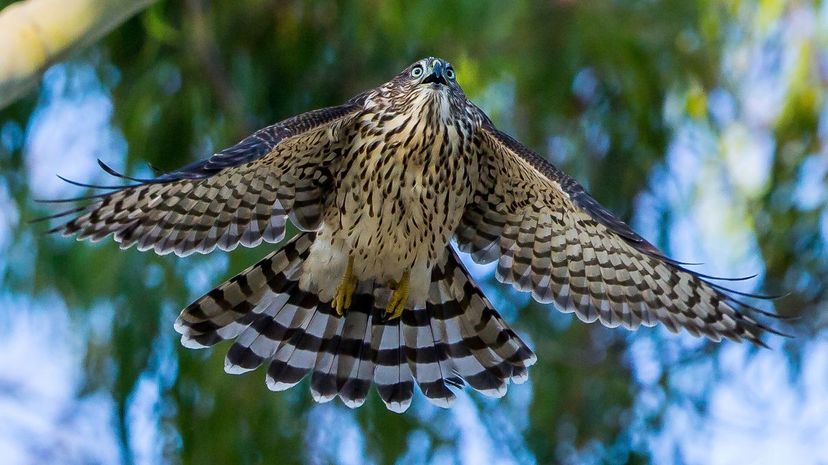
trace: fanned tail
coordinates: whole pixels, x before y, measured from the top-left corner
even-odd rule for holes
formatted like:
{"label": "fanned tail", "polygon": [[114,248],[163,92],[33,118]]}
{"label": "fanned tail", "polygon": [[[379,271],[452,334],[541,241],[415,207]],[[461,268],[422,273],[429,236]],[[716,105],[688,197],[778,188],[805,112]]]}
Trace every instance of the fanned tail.
{"label": "fanned tail", "polygon": [[310,390],[315,401],[324,403],[338,396],[352,409],[363,404],[373,382],[381,399],[390,410],[403,413],[411,404],[415,384],[432,403],[447,408],[455,398],[454,388],[461,388],[466,384],[488,396],[499,397],[505,394],[508,381],[519,383],[526,380],[528,367],[536,360],[534,354],[500,317],[472,280],[451,247],[433,270],[429,294],[425,308],[405,310],[400,318],[389,321],[384,313],[390,290],[384,286],[368,282],[360,282],[345,317],[339,317],[328,302],[321,302],[316,295],[298,288],[303,266],[315,237],[313,233],[302,233],[278,250],[197,300],[182,311],[175,325],[185,346],[195,348],[209,347],[223,340],[235,339],[225,358],[225,371],[237,375],[267,364],[267,386],[274,391],[292,387],[310,373]]}

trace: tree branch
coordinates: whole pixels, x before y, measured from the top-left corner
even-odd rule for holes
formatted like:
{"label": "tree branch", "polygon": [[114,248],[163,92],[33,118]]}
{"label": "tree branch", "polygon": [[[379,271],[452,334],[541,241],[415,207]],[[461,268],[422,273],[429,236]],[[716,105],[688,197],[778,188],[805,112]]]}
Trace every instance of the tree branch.
{"label": "tree branch", "polygon": [[119,25],[154,2],[156,0],[25,0],[10,5],[0,12],[0,109],[10,104],[36,85],[43,71],[75,50],[88,46]]}

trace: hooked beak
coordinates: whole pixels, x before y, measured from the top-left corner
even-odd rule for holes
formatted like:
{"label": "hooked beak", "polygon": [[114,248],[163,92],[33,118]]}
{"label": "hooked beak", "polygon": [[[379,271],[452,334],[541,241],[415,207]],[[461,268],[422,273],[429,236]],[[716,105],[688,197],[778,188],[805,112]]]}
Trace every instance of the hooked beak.
{"label": "hooked beak", "polygon": [[447,80],[444,75],[445,68],[442,63],[438,60],[434,60],[431,69],[431,73],[423,80],[423,84],[430,83],[434,83],[438,84],[447,85],[448,84]]}

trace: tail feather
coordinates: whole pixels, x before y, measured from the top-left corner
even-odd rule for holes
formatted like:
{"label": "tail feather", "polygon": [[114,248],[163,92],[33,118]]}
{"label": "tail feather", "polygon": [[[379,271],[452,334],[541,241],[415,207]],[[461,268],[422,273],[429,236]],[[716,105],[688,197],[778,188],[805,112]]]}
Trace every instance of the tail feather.
{"label": "tail feather", "polygon": [[402,330],[399,318],[389,321],[378,321],[374,322],[371,346],[373,355],[374,371],[373,379],[380,397],[387,407],[391,410],[398,413],[404,412],[410,405],[413,395],[414,380],[402,347]]}
{"label": "tail feather", "polygon": [[[454,376],[451,366],[448,360],[448,355],[439,339],[436,336],[432,324],[431,308],[427,306],[425,310],[404,312],[402,318],[404,341],[404,348],[409,367],[420,389],[427,398],[436,405],[447,408],[454,400],[456,396],[446,384],[446,380]],[[462,386],[462,381],[454,380],[455,387],[459,381]]]}
{"label": "tail feather", "polygon": [[446,349],[454,372],[474,389],[490,397],[501,397],[505,392],[506,383],[503,377],[492,371],[473,353],[470,346],[463,333],[463,316],[460,304],[452,295],[450,289],[442,285],[440,295],[442,303],[434,303],[434,314],[441,340],[446,344]]}
{"label": "tail feather", "polygon": [[455,280],[465,281],[462,293],[464,299],[461,307],[466,309],[460,319],[463,324],[464,342],[475,352],[479,359],[489,361],[489,366],[496,370],[503,370],[502,375],[514,382],[519,383],[525,381],[527,373],[527,367],[535,363],[536,359],[534,354],[507,325],[492,307],[490,303],[476,287],[466,276],[463,269],[457,268],[455,272]]}
{"label": "tail feather", "polygon": [[379,284],[362,282],[353,297],[353,304],[344,317],[337,315],[329,302],[320,302],[318,295],[299,289],[302,267],[315,237],[313,233],[303,233],[272,254],[194,302],[183,311],[176,323],[176,329],[182,333],[182,343],[188,347],[207,347],[226,339],[235,339],[225,358],[225,371],[235,374],[247,372],[267,363],[266,385],[273,390],[283,390],[295,385],[311,372],[310,387],[314,401],[325,402],[339,396],[348,407],[355,408],[365,403],[371,384],[375,384],[380,398],[391,411],[403,412],[411,405],[415,384],[431,402],[442,407],[450,406],[456,397],[454,390],[466,384],[488,396],[499,397],[505,394],[509,382],[521,383],[527,379],[527,367],[535,362],[534,354],[501,318],[471,279],[454,251],[450,249],[434,269],[425,308],[404,310],[401,318],[386,320],[383,302],[390,290]]}
{"label": "tail feather", "polygon": [[[280,249],[270,254],[257,263],[201,297],[184,309],[175,323],[175,329],[182,334],[181,342],[185,347],[198,348],[211,346],[223,340],[233,339],[252,321],[239,321],[247,318],[253,318],[249,314],[267,308],[266,301],[278,295],[288,294],[289,288],[295,284],[297,275],[313,241],[313,236],[305,234],[297,236]],[[242,326],[233,325],[236,321]]]}
{"label": "tail feather", "polygon": [[373,291],[354,295],[353,305],[348,311],[347,323],[338,354],[337,377],[338,394],[346,405],[351,408],[359,407],[365,402],[374,374],[374,365],[371,344],[373,332],[375,309]]}
{"label": "tail feather", "polygon": [[[278,299],[273,302],[273,308],[253,322],[245,332],[247,337],[238,339],[228,352],[225,362],[225,371],[232,374],[236,374],[257,368],[263,363],[270,360],[281,349],[285,342],[295,335],[307,321],[309,314],[315,307],[316,302],[311,294],[294,289],[287,299]],[[282,308],[274,308],[280,304]]]}
{"label": "tail feather", "polygon": [[319,303],[315,295],[308,293],[304,293],[306,297],[300,301],[305,305],[300,305],[295,317],[285,332],[279,347],[270,359],[266,380],[269,389],[276,391],[284,390],[297,384],[308,372],[315,362],[316,351],[321,343],[322,333],[317,337],[315,332],[324,330],[324,324],[328,316],[324,313],[319,311],[319,306],[326,305]]}
{"label": "tail feather", "polygon": [[440,333],[439,339],[445,342],[454,370],[472,387],[487,395],[499,397],[505,394],[507,380],[518,383],[526,381],[528,367],[536,361],[534,354],[506,324],[471,279],[454,251],[449,249],[446,260],[434,269],[429,304],[432,309],[436,332]]}
{"label": "tail feather", "polygon": [[272,300],[250,325],[243,330],[229,350],[225,358],[224,368],[227,373],[234,374],[239,374],[256,369],[277,350],[281,339],[280,333],[284,332],[284,325],[277,324],[277,318],[291,320],[296,312],[296,306],[287,306],[288,295],[281,295]]}
{"label": "tail feather", "polygon": [[313,399],[318,402],[326,402],[331,400],[336,396],[337,390],[337,363],[343,338],[343,330],[347,319],[337,317],[332,314],[326,320],[326,324],[323,331],[324,335],[318,348],[311,378],[311,391]]}
{"label": "tail feather", "polygon": [[[437,267],[433,274],[432,290],[428,303],[432,310],[440,340],[444,341],[452,368],[466,383],[487,396],[500,397],[505,393],[509,373],[500,368],[502,361],[497,357],[493,357],[486,347],[486,343],[474,331],[469,329],[470,310],[469,305],[471,301],[465,290],[480,292],[474,287],[467,287],[462,284],[468,281],[457,258],[452,252],[449,260]],[[481,299],[474,302],[487,303]]]}

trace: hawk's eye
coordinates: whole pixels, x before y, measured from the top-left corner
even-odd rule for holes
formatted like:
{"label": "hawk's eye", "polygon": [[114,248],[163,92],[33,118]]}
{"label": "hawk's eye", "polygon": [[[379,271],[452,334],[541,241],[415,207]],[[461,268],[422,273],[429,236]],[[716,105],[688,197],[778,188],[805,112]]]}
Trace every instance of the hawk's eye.
{"label": "hawk's eye", "polygon": [[448,79],[453,80],[455,79],[455,73],[453,69],[452,68],[448,68],[445,74]]}
{"label": "hawk's eye", "polygon": [[422,76],[424,71],[422,65],[416,65],[411,71],[411,76],[414,78],[418,78]]}

